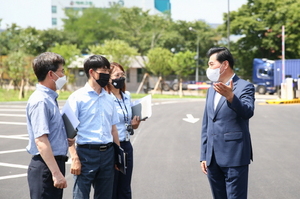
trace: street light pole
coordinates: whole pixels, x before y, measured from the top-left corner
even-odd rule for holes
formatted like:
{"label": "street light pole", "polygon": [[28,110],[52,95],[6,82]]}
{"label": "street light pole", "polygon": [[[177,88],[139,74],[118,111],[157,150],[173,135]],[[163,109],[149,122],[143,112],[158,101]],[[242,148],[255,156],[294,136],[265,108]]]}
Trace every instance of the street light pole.
{"label": "street light pole", "polygon": [[196,84],[199,80],[198,76],[199,62],[199,37],[197,33],[197,54],[196,57],[197,55],[196,65],[195,78]]}
{"label": "street light pole", "polygon": [[227,38],[228,46],[228,50],[230,50],[230,0],[228,0],[228,5],[227,20]]}
{"label": "street light pole", "polygon": [[195,81],[198,82],[199,80],[198,74],[199,66],[199,36],[196,30],[191,27],[189,27],[190,32],[191,31],[195,31],[197,34],[197,42],[196,40],[197,44],[197,48],[196,52],[197,50],[196,59],[196,64],[195,77]]}

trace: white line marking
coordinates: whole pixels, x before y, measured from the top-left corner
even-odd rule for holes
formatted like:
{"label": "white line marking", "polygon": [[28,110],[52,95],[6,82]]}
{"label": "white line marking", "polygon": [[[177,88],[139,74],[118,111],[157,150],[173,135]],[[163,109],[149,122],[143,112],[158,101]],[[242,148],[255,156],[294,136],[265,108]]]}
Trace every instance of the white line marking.
{"label": "white line marking", "polygon": [[192,123],[196,123],[199,119],[200,118],[193,118],[195,117],[191,114],[186,114],[187,118],[183,118],[184,121]]}
{"label": "white line marking", "polygon": [[10,153],[21,152],[28,151],[25,149],[18,149],[14,150],[10,150],[4,151],[0,151],[0,154],[5,154]]}
{"label": "white line marking", "polygon": [[0,111],[7,112],[19,112],[17,111],[22,112],[20,111],[24,112],[23,111],[25,112],[27,110],[23,109],[0,109]]}
{"label": "white line marking", "polygon": [[26,177],[27,175],[27,173],[23,174],[14,175],[4,176],[0,177],[0,180],[10,179],[13,178]]}
{"label": "white line marking", "polygon": [[10,136],[0,135],[0,138],[4,138],[15,139],[28,140],[28,138],[16,136]]}
{"label": "white line marking", "polygon": [[167,101],[163,102],[160,102],[160,104],[168,104],[179,103],[179,101]]}
{"label": "white line marking", "polygon": [[26,117],[26,115],[24,114],[0,114],[0,116],[4,116],[13,117]]}
{"label": "white line marking", "polygon": [[25,165],[13,164],[0,162],[0,166],[2,166],[14,168],[28,169],[28,166]]}
{"label": "white line marking", "polygon": [[7,108],[9,106],[11,108],[22,108],[26,109],[26,106],[16,105],[6,104],[8,105],[0,105],[1,108]]}
{"label": "white line marking", "polygon": [[0,124],[4,124],[17,125],[27,125],[27,123],[19,122],[6,122],[0,121]]}
{"label": "white line marking", "polygon": [[27,133],[25,134],[14,135],[14,136],[18,136],[23,137],[24,136],[28,137],[28,134]]}

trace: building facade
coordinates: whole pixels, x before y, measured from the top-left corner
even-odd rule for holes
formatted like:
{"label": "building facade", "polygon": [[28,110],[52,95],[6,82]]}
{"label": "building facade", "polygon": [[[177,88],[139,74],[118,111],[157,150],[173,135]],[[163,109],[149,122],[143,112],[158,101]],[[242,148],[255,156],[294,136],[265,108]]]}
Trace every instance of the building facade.
{"label": "building facade", "polygon": [[82,10],[91,7],[103,8],[107,8],[113,5],[117,4],[126,7],[139,7],[145,10],[149,10],[151,14],[155,14],[167,11],[171,13],[171,7],[170,0],[0,0],[0,19],[2,20],[0,24],[0,29],[4,30],[13,23],[14,23],[23,28],[32,27],[41,30],[52,28],[63,28],[63,23],[62,19],[66,17],[63,10],[67,9]]}
{"label": "building facade", "polygon": [[[145,63],[146,61],[147,63],[148,59],[147,57],[136,56],[132,58],[130,62],[129,67],[126,71],[126,89],[131,92],[136,92],[142,81],[144,74],[143,68],[145,67]],[[82,55],[84,56],[76,57],[76,59],[68,66],[67,66],[70,71],[70,73],[74,75],[75,81],[74,83],[68,85],[68,89],[71,90],[75,90],[79,88],[84,86],[87,80],[86,74],[85,74],[83,66],[84,64],[84,60],[90,56],[92,55]],[[158,79],[154,77],[150,78],[153,79],[157,80]]]}
{"label": "building facade", "polygon": [[67,17],[65,15],[65,10],[67,9],[71,9],[80,11],[87,8],[91,7],[102,8],[107,8],[114,5],[118,5],[126,7],[139,7],[143,9],[144,10],[149,10],[151,15],[152,14],[157,14],[163,12],[171,12],[171,7],[170,0],[52,0],[51,10],[52,18],[52,28],[61,28],[63,27],[63,23],[62,19]]}

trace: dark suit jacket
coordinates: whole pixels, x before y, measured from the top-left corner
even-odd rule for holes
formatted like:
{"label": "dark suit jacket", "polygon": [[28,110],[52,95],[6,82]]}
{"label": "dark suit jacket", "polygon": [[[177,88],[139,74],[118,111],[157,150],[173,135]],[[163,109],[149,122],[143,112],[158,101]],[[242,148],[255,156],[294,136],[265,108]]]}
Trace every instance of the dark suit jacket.
{"label": "dark suit jacket", "polygon": [[207,95],[204,115],[202,124],[201,147],[201,156],[200,161],[206,161],[208,167],[210,164],[213,152],[214,154],[218,165],[222,167],[230,167],[241,166],[250,164],[250,158],[252,161],[252,149],[249,128],[249,119],[254,115],[254,105],[255,97],[254,99],[255,90],[253,84],[241,79],[235,75],[233,79],[233,89],[234,97],[232,103],[229,103],[223,95],[214,111],[214,97],[216,92],[213,88],[213,86],[209,88]]}

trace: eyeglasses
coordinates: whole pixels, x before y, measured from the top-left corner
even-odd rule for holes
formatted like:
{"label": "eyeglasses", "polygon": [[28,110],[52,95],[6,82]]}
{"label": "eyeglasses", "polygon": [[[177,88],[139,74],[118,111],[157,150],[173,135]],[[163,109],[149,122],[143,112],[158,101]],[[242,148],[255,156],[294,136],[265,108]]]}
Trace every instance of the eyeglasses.
{"label": "eyeglasses", "polygon": [[61,74],[65,74],[65,70],[63,69],[62,70],[58,70],[56,71],[63,73]]}
{"label": "eyeglasses", "polygon": [[118,78],[122,77],[126,77],[126,73],[122,72],[123,73],[117,73],[112,75],[112,77]]}

